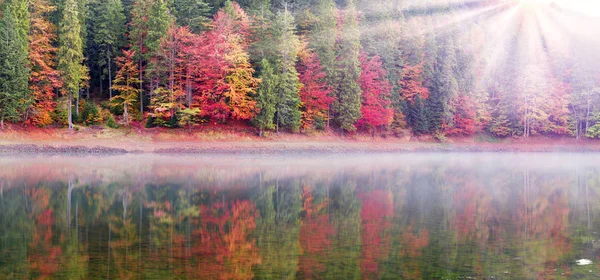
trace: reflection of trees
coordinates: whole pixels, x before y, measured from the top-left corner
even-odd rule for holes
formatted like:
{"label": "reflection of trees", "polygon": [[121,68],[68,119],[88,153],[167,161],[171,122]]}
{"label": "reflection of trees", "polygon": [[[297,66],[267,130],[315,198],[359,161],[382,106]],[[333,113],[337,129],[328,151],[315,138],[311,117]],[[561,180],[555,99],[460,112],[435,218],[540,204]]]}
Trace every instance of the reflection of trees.
{"label": "reflection of trees", "polygon": [[7,188],[0,197],[0,278],[90,279],[95,278],[128,279],[143,278],[214,279],[284,278],[319,279],[331,278],[428,279],[471,277],[479,279],[488,277],[516,279],[586,278],[596,266],[577,267],[573,262],[579,258],[597,259],[600,248],[595,242],[600,226],[598,195],[600,191],[600,173],[597,168],[574,170],[503,167],[485,169],[477,172],[446,164],[434,164],[424,167],[374,171],[369,174],[340,173],[332,177],[289,177],[265,180],[254,177],[247,180],[249,188],[216,186],[214,180],[201,187],[174,185],[150,185],[135,188],[123,182],[107,184],[83,184],[79,181],[50,183],[36,186]]}
{"label": "reflection of trees", "polygon": [[361,279],[361,274],[359,262],[361,249],[360,218],[361,204],[356,195],[356,179],[340,177],[336,183],[340,184],[331,190],[331,196],[333,204],[331,208],[331,222],[335,229],[335,233],[332,239],[332,248],[326,268],[325,278],[352,279]]}
{"label": "reflection of trees", "polygon": [[313,188],[306,185],[303,188],[302,198],[303,202],[303,212],[304,216],[302,220],[299,236],[299,240],[301,249],[298,265],[298,273],[301,278],[308,279],[318,278],[318,275],[325,270],[325,266],[327,254],[331,247],[330,237],[334,234],[334,229],[329,220],[327,209],[329,202],[328,198],[315,197]]}
{"label": "reflection of trees", "polygon": [[379,262],[386,260],[389,253],[390,240],[389,231],[394,208],[393,203],[393,194],[389,191],[379,190],[375,190],[367,193],[363,193],[358,196],[361,201],[362,206],[361,211],[361,233],[362,247],[361,270],[363,275],[363,279],[377,279],[379,270]]}
{"label": "reflection of trees", "polygon": [[63,252],[61,247],[53,244],[55,238],[53,228],[55,217],[53,209],[49,207],[50,202],[51,192],[48,188],[39,187],[37,188],[31,188],[27,189],[27,194],[31,208],[30,216],[34,222],[32,239],[29,245],[29,250],[36,252],[29,255],[28,260],[32,275],[38,275],[42,279],[49,277],[58,271]]}
{"label": "reflection of trees", "polygon": [[519,239],[522,241],[518,253],[523,265],[523,273],[526,278],[537,277],[546,278],[553,273],[562,257],[572,249],[567,236],[569,208],[565,186],[569,186],[568,182],[558,176],[551,178],[537,176],[527,169],[523,173],[523,190],[521,198],[521,206],[516,216]]}
{"label": "reflection of trees", "polygon": [[[110,233],[109,248],[111,270],[113,277],[120,279],[138,279],[137,273],[140,271],[139,257],[140,251],[136,250],[135,246],[139,241],[138,226],[134,223],[132,210],[128,211],[131,201],[131,194],[127,188],[119,191],[115,201],[118,206],[119,199],[123,209],[113,210],[108,223]],[[120,216],[118,211],[122,211]]]}
{"label": "reflection of trees", "polygon": [[301,201],[301,192],[298,180],[294,180],[282,182],[278,179],[273,182],[266,182],[264,186],[257,190],[257,196],[255,200],[260,213],[260,217],[257,222],[256,238],[259,251],[261,258],[261,264],[256,271],[256,277],[263,279],[290,279],[295,277],[298,266],[298,261],[299,249],[298,238],[300,230],[299,216],[302,208]]}
{"label": "reflection of trees", "polygon": [[236,200],[230,203],[226,203],[222,201],[212,203],[208,205],[201,205],[199,221],[199,228],[193,233],[196,241],[192,253],[200,259],[193,278],[200,279],[252,279],[254,275],[252,270],[253,266],[260,263],[260,258],[258,254],[255,240],[250,237],[256,227],[256,219],[258,215],[254,203],[247,200]]}

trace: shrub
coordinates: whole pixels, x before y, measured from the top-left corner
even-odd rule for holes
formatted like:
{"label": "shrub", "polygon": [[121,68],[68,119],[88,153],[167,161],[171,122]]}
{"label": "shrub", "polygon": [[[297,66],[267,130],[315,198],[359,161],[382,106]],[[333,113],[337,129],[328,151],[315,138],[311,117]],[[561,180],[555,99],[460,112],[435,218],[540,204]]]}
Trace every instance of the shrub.
{"label": "shrub", "polygon": [[67,126],[68,122],[67,101],[63,98],[57,102],[55,109],[51,114],[52,121],[59,126],[62,127]]}
{"label": "shrub", "polygon": [[325,122],[324,118],[318,115],[314,117],[314,125],[315,129],[320,130],[324,130],[325,128]]}
{"label": "shrub", "polygon": [[119,128],[119,126],[116,122],[112,114],[109,113],[109,114],[106,121],[106,126],[107,126],[114,129]]}
{"label": "shrub", "polygon": [[148,117],[145,124],[145,128],[151,128],[156,126],[154,120],[155,122],[155,118],[153,117]]}
{"label": "shrub", "polygon": [[84,124],[87,125],[97,125],[101,124],[103,120],[99,107],[92,102],[87,102],[83,101],[83,107],[80,113],[79,120],[79,122]]}

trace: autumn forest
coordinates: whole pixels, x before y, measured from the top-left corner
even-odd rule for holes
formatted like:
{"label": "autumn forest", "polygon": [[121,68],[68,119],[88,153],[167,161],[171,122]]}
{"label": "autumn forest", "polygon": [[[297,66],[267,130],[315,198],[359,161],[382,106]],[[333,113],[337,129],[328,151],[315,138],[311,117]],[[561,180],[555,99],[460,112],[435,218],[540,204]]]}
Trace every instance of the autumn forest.
{"label": "autumn forest", "polygon": [[0,0],[0,125],[12,124],[53,128],[87,126],[126,127],[131,125],[191,129],[202,124],[241,124],[254,127],[258,135],[274,132],[300,133],[322,130],[344,133],[430,135],[437,138],[483,133],[499,137],[539,135],[600,138],[600,69],[594,65],[600,60],[600,31],[590,27],[598,26],[600,19],[548,1],[464,0],[411,1],[407,0],[242,0],[238,1],[206,0]]}

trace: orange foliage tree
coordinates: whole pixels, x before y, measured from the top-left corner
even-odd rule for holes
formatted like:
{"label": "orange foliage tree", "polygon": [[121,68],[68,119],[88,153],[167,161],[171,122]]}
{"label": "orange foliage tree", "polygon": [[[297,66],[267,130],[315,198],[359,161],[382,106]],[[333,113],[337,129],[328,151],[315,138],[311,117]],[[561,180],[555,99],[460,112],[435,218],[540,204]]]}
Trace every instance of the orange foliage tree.
{"label": "orange foliage tree", "polygon": [[400,95],[403,99],[413,103],[415,98],[418,96],[423,100],[429,98],[429,91],[427,87],[423,86],[422,75],[423,63],[415,65],[405,65],[403,69],[403,73],[399,83],[401,87],[401,93]]}
{"label": "orange foliage tree", "polygon": [[49,14],[53,13],[57,9],[46,0],[34,0],[30,2],[30,21],[29,44],[29,55],[31,72],[29,78],[30,88],[32,91],[34,102],[32,105],[32,116],[31,121],[38,126],[46,126],[53,122],[51,115],[53,112],[56,104],[54,100],[55,90],[61,87],[62,83],[57,70],[55,61],[57,49],[53,45],[56,40],[56,28],[48,19]]}

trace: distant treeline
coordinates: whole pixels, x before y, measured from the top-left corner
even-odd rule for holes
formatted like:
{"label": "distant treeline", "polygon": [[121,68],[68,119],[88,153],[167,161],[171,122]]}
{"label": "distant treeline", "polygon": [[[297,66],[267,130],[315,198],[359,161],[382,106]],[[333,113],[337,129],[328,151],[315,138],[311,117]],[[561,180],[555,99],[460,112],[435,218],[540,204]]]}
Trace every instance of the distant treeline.
{"label": "distant treeline", "polygon": [[147,127],[157,126],[190,128],[204,122],[244,121],[258,128],[261,134],[268,130],[296,132],[330,128],[346,131],[427,134],[439,137],[487,132],[500,137],[544,134],[600,137],[600,69],[593,64],[600,61],[598,19],[582,16],[553,5],[538,4],[534,7],[517,2],[496,0],[476,1],[433,0],[417,2],[405,0],[281,0],[240,1],[170,0],[0,0],[0,121],[47,126],[104,124],[118,127],[115,115],[126,126],[131,120],[143,121]]}

